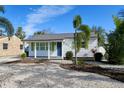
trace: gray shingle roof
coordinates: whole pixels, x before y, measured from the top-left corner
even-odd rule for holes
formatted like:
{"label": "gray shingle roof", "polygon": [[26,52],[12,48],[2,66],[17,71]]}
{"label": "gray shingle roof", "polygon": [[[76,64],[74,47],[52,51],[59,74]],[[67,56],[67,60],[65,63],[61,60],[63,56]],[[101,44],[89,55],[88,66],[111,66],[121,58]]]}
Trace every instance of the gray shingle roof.
{"label": "gray shingle roof", "polygon": [[[73,38],[74,37],[74,33],[61,33],[57,34],[48,34],[40,35],[36,35],[30,36],[26,39],[23,41],[43,41],[56,40],[62,40],[68,38]],[[93,33],[91,33],[91,38],[97,36]]]}

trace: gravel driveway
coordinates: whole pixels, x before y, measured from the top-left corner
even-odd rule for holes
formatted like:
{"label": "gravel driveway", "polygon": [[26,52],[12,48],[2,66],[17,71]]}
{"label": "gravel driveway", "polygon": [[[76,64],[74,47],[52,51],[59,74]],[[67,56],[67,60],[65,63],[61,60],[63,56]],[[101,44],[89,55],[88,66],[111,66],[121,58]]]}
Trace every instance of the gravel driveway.
{"label": "gravel driveway", "polygon": [[49,88],[50,86],[50,88],[54,87],[55,88],[69,87],[73,88],[74,87],[80,87],[84,88],[86,87],[91,88],[95,87],[95,88],[99,87],[103,87],[107,88],[112,87],[118,88],[116,87],[124,87],[124,83],[108,78],[110,77],[103,76],[96,74],[85,72],[80,72],[63,69],[64,68],[59,67],[59,64],[47,63],[48,64],[41,63],[43,64],[30,64],[32,63],[26,64],[19,63],[17,64],[4,64],[0,65],[0,87],[11,87],[15,88],[16,87],[23,88],[27,87],[26,88],[34,87],[32,88],[45,88],[43,87]]}

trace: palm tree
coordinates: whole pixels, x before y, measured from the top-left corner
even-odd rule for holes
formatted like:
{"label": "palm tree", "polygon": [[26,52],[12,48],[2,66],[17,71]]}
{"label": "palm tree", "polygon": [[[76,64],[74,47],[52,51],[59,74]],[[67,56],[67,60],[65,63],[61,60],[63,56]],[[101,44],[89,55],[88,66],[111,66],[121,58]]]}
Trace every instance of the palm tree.
{"label": "palm tree", "polygon": [[79,15],[75,16],[75,17],[73,21],[73,26],[75,30],[74,39],[75,51],[75,65],[77,62],[77,39],[76,41],[77,35],[77,30],[78,30],[80,26],[82,21],[80,15]]}
{"label": "palm tree", "polygon": [[22,27],[18,27],[17,31],[16,31],[15,35],[23,41],[26,36],[25,32],[23,31]]}
{"label": "palm tree", "polygon": [[[10,37],[14,34],[14,30],[13,26],[9,20],[4,17],[0,16],[0,25],[4,27],[5,29],[5,33],[6,31],[7,35],[9,38],[10,40]],[[4,13],[5,9],[4,11],[4,6],[0,6],[0,12]]]}
{"label": "palm tree", "polygon": [[[82,35],[83,42],[85,43],[84,48],[87,49],[89,44],[90,36],[91,31],[88,25],[81,25],[79,29],[79,30],[82,32],[78,33]],[[81,42],[82,42],[82,41],[81,40]]]}
{"label": "palm tree", "polygon": [[102,27],[98,26],[100,27],[93,26],[92,28],[92,32],[93,30],[97,36],[98,44],[98,46],[103,46],[105,43],[105,31]]}
{"label": "palm tree", "polygon": [[4,13],[5,11],[4,6],[0,5],[0,12]]}
{"label": "palm tree", "polygon": [[82,25],[82,20],[80,16],[81,15],[77,15],[76,17],[75,15],[73,22],[73,26],[75,30],[74,38],[75,52],[75,65],[77,62],[77,54],[82,46],[82,39],[85,43],[85,44],[84,48],[88,48],[88,45],[90,37],[90,30],[88,26],[89,25]]}
{"label": "palm tree", "polygon": [[115,30],[110,32],[108,35],[108,59],[110,63],[117,64],[124,64],[124,50],[123,52],[124,48],[124,10],[120,12],[119,13],[119,17],[117,16],[113,16],[113,20],[115,25]]}
{"label": "palm tree", "polygon": [[5,32],[6,32],[8,37],[11,37],[14,33],[14,29],[11,23],[8,19],[5,18],[0,16],[0,25],[4,26],[6,30]]}

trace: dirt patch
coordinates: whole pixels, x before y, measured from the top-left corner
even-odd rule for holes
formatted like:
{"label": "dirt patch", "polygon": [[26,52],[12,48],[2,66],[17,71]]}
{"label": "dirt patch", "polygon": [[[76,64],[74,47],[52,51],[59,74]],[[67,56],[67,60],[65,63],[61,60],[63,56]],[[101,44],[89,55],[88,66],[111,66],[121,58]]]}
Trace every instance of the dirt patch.
{"label": "dirt patch", "polygon": [[112,69],[107,68],[103,68],[99,66],[91,64],[76,65],[74,64],[61,64],[60,67],[62,67],[62,68],[71,70],[82,71],[95,73],[107,76],[114,79],[124,82],[124,69],[120,69],[112,68],[114,69],[110,68]]}
{"label": "dirt patch", "polygon": [[47,63],[48,61],[49,60],[41,59],[33,59],[27,58],[23,60],[10,61],[10,62],[3,63],[6,64],[11,64],[14,63],[12,64],[16,63],[14,64],[19,63],[38,63],[36,64],[41,63]]}

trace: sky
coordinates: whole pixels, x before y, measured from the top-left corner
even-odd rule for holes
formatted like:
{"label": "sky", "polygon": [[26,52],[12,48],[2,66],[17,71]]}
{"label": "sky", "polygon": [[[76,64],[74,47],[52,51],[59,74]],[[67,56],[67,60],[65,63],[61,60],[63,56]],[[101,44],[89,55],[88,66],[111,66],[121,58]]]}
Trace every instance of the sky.
{"label": "sky", "polygon": [[34,32],[39,31],[46,29],[53,33],[70,33],[74,32],[73,24],[73,20],[74,16],[79,15],[82,17],[82,24],[86,24],[90,26],[88,27],[96,26],[100,26],[104,28],[106,32],[109,32],[110,30],[114,30],[115,27],[113,22],[112,15],[117,15],[120,10],[124,9],[124,6],[108,6],[104,5],[104,6],[97,5],[95,6],[91,5],[87,6],[88,5],[76,6],[56,6],[50,5],[52,6],[43,5],[45,6],[39,5],[6,5],[5,8],[5,13],[0,15],[5,17],[9,19],[13,25],[16,32],[17,28],[17,27],[21,26],[26,33],[27,36],[32,35]]}

